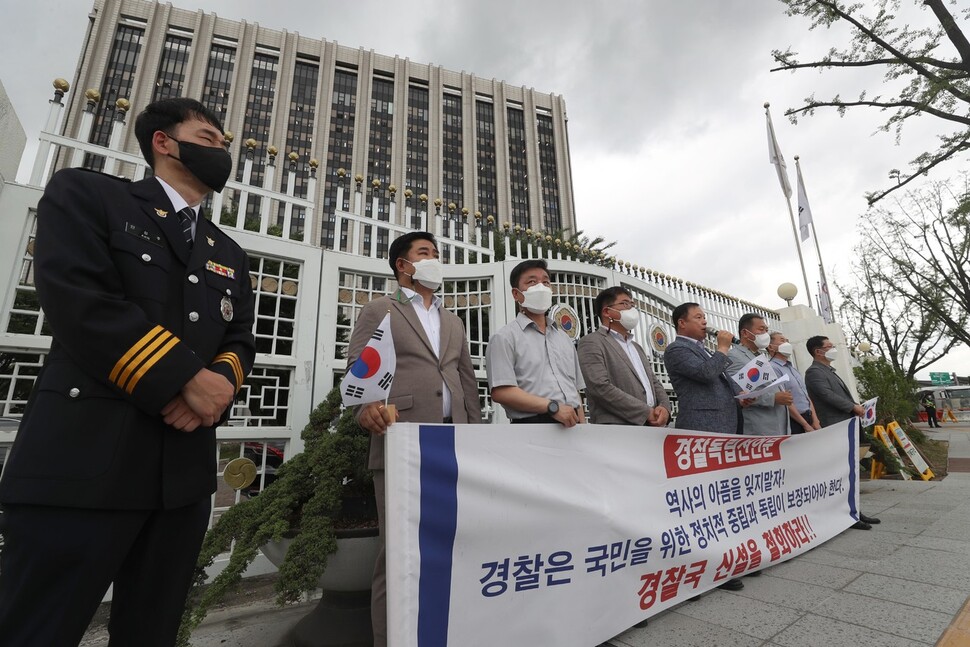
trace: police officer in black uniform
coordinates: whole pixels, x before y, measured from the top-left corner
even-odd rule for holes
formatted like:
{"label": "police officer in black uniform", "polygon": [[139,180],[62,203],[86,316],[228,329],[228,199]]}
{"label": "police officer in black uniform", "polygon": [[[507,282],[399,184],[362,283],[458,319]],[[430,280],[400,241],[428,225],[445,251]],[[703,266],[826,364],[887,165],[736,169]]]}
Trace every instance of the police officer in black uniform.
{"label": "police officer in black uniform", "polygon": [[209,515],[211,495],[216,489],[216,427],[228,418],[232,402],[254,362],[254,309],[247,254],[231,239],[197,212],[209,190],[222,191],[232,169],[219,118],[194,99],[167,99],[149,105],[136,119],[135,134],[155,177],[133,183],[80,169],[64,169],[52,177],[38,205],[34,276],[40,302],[53,335],[51,348],[28,404],[0,486],[5,542],[0,559],[0,645],[47,646],[77,645],[110,584],[114,585],[110,623],[111,646],[173,645]]}

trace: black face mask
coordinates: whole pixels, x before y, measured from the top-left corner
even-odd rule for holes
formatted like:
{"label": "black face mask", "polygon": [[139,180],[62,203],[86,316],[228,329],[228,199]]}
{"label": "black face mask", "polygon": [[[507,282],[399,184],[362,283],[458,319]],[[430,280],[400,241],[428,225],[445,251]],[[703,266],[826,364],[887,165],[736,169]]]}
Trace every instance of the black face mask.
{"label": "black face mask", "polygon": [[168,137],[179,144],[180,157],[169,156],[179,160],[189,172],[205,185],[217,193],[222,191],[231,174],[232,160],[231,156],[227,150],[219,146],[203,146],[195,143],[179,141],[173,137]]}

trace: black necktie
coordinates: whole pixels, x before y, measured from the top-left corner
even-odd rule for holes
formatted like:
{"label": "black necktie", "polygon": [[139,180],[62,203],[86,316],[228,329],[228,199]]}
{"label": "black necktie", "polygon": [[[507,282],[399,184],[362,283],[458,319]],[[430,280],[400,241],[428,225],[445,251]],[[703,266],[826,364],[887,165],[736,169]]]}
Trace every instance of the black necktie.
{"label": "black necktie", "polygon": [[194,240],[192,230],[192,226],[195,214],[193,209],[190,207],[186,207],[178,212],[179,217],[184,238],[189,248],[192,249]]}

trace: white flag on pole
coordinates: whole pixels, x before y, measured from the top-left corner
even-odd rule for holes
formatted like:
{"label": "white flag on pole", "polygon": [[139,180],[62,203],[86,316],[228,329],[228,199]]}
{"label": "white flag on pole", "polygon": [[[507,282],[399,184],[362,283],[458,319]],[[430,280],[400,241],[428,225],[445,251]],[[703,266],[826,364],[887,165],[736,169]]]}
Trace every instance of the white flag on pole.
{"label": "white flag on pole", "polygon": [[813,224],[813,219],[799,163],[796,158],[797,191],[798,199],[798,223],[801,242],[809,239],[809,226]]}
{"label": "white flag on pole", "polygon": [[396,361],[390,323],[390,313],[388,313],[374,332],[360,355],[348,369],[340,385],[343,404],[348,407],[385,400],[390,390],[396,369]]}
{"label": "white flag on pole", "polygon": [[834,317],[826,279],[825,279],[823,273],[822,280],[819,285],[819,298],[820,314],[826,323],[834,323]]}
{"label": "white flag on pole", "polygon": [[781,187],[786,198],[790,198],[792,194],[792,189],[788,177],[786,164],[777,142],[768,108],[766,106],[766,113],[769,153],[769,163],[775,165]]}
{"label": "white flag on pole", "polygon": [[878,400],[878,396],[863,403],[864,412],[862,418],[862,426],[867,427],[872,426],[876,421],[876,405]]}

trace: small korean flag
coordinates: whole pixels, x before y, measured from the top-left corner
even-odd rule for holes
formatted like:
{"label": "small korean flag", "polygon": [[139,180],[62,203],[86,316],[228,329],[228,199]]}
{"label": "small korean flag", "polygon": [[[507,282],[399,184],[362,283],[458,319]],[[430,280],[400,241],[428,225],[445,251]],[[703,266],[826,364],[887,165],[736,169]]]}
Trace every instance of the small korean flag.
{"label": "small korean flag", "polygon": [[390,390],[396,368],[396,361],[390,324],[390,313],[388,313],[374,332],[360,355],[349,367],[340,385],[343,404],[348,407],[385,400]]}
{"label": "small korean flag", "polygon": [[773,382],[778,378],[767,357],[759,355],[746,364],[743,368],[732,376],[733,380],[738,384],[742,391],[746,392],[750,392]]}
{"label": "small korean flag", "polygon": [[862,417],[862,426],[867,427],[872,426],[876,421],[876,404],[878,400],[878,396],[863,403],[864,411]]}

